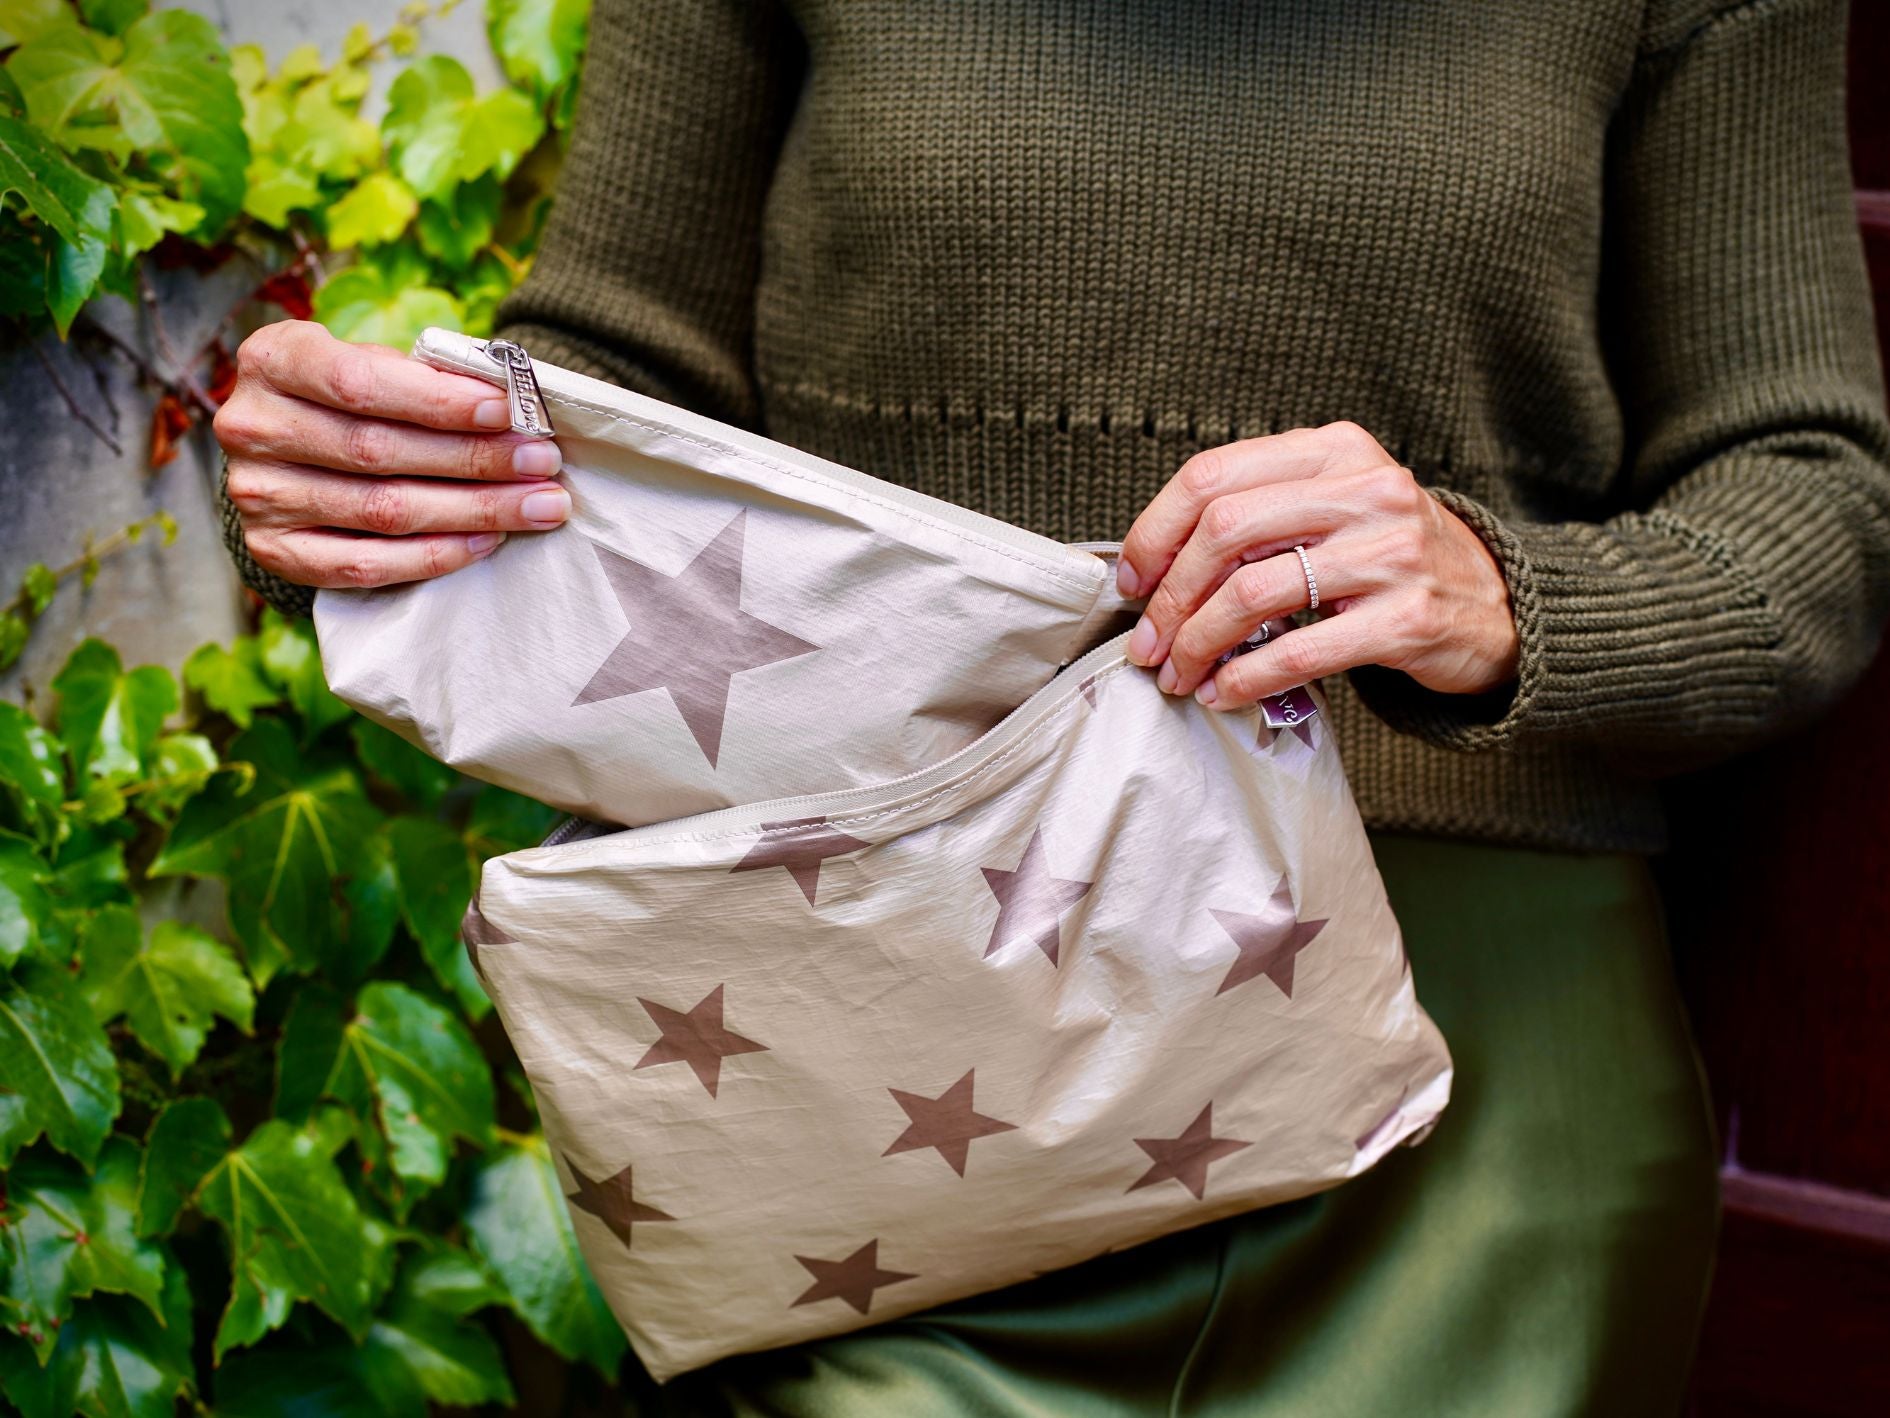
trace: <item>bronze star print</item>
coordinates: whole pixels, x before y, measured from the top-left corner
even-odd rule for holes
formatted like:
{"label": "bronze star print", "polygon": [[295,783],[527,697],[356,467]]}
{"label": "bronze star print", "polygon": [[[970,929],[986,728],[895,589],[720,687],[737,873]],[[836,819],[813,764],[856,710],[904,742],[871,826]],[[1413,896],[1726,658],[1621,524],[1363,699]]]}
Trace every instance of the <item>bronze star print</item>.
{"label": "bronze star print", "polygon": [[482,982],[487,981],[480,955],[480,947],[488,945],[516,944],[489,922],[480,909],[476,893],[462,920],[461,937],[468,959]]}
{"label": "bronze star print", "polygon": [[970,1071],[935,1100],[893,1088],[888,1090],[907,1115],[910,1124],[883,1155],[933,1148],[962,1178],[965,1174],[971,1140],[1016,1129],[1014,1125],[977,1113],[973,1108],[974,1069]]}
{"label": "bronze star print", "polygon": [[687,1013],[639,997],[639,1003],[662,1031],[660,1038],[633,1067],[638,1070],[678,1062],[686,1062],[711,1097],[717,1094],[722,1058],[768,1050],[766,1046],[736,1034],[724,1027],[724,986],[720,985]]}
{"label": "bronze star print", "polygon": [[833,829],[826,818],[808,818],[761,824],[762,836],[731,871],[739,872],[779,866],[785,868],[799,887],[809,905],[815,902],[821,865],[828,858],[845,855],[870,845]]}
{"label": "bronze star print", "polygon": [[1136,1143],[1154,1162],[1147,1172],[1128,1188],[1130,1192],[1171,1179],[1179,1182],[1199,1200],[1204,1198],[1208,1169],[1211,1164],[1251,1145],[1245,1141],[1212,1137],[1211,1101],[1180,1136],[1172,1139],[1135,1139]]}
{"label": "bronze star print", "polygon": [[731,682],[736,674],[808,653],[818,647],[741,609],[745,512],[740,512],[677,575],[666,575],[594,542],[594,550],[629,623],[629,630],[573,702],[581,705],[659,689],[666,690],[712,768],[718,758]]}
{"label": "bronze star print", "polygon": [[842,1261],[831,1261],[797,1255],[795,1259],[815,1278],[815,1283],[791,1303],[790,1308],[814,1303],[831,1298],[839,1298],[862,1315],[868,1314],[874,1291],[918,1276],[880,1268],[877,1261],[878,1240],[874,1238]]}
{"label": "bronze star print", "polygon": [[1321,932],[1328,920],[1299,921],[1295,913],[1289,881],[1283,878],[1259,916],[1209,908],[1218,923],[1240,951],[1216,993],[1221,994],[1263,974],[1290,999],[1292,994],[1296,956]]}
{"label": "bronze star print", "polygon": [[585,1175],[576,1165],[568,1154],[564,1154],[564,1162],[578,1190],[566,1195],[572,1206],[600,1219],[626,1248],[632,1246],[633,1224],[671,1221],[675,1219],[667,1213],[636,1201],[633,1192],[631,1167],[626,1167],[608,1179],[595,1181]]}
{"label": "bronze star print", "polygon": [[1084,897],[1094,884],[1052,876],[1043,844],[1041,827],[1032,834],[1017,868],[1010,870],[988,867],[981,868],[988,885],[1001,907],[984,953],[986,959],[1012,941],[1021,937],[1039,946],[1054,967],[1058,962],[1062,913]]}

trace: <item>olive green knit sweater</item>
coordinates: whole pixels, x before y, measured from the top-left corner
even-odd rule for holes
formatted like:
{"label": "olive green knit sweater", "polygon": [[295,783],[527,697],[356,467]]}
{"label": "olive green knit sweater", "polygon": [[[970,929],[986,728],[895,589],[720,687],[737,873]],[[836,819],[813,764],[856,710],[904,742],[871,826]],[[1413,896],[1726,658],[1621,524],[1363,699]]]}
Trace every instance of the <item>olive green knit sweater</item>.
{"label": "olive green knit sweater", "polygon": [[1664,829],[1649,775],[1717,757],[1803,722],[1860,671],[1890,603],[1890,439],[1848,186],[1842,119],[1843,0],[1597,0],[1580,6],[1444,0],[598,0],[574,143],[537,266],[501,312],[507,335],[532,352],[1064,539],[1115,539],[1191,451],[1235,438],[1345,418],[1360,422],[1484,537],[1507,573],[1524,646],[1517,688],[1473,700],[1435,695],[1383,669],[1333,683],[1331,713],[1364,815],[1373,826],[1569,847],[1657,847]]}

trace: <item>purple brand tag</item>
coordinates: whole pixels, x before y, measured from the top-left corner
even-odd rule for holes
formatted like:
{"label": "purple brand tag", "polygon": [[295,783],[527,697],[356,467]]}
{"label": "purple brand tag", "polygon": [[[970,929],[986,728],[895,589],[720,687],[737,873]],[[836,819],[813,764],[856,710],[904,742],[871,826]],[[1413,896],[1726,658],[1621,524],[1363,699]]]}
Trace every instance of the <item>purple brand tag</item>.
{"label": "purple brand tag", "polygon": [[1305,722],[1318,714],[1318,705],[1306,688],[1300,686],[1260,700],[1259,705],[1268,726],[1275,729],[1291,728]]}

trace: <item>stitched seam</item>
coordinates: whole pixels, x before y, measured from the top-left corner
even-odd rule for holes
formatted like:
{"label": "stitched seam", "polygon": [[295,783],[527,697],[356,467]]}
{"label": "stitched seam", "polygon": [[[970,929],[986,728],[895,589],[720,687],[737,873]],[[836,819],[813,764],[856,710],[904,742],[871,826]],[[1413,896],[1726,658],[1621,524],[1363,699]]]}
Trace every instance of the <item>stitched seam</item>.
{"label": "stitched seam", "polygon": [[643,420],[572,395],[560,394],[557,401],[589,411],[610,421],[759,466],[785,476],[851,496],[876,507],[1003,556],[1040,573],[1073,590],[1088,590],[1088,583],[977,534],[859,489],[843,487],[813,474],[724,443],[718,443]]}

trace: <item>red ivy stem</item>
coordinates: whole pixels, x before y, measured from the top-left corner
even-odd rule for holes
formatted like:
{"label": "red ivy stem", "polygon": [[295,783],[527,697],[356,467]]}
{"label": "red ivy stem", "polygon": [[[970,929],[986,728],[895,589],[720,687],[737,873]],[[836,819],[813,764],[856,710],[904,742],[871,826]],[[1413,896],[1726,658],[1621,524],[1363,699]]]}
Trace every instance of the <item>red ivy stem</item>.
{"label": "red ivy stem", "polygon": [[30,346],[47,373],[49,379],[73,415],[118,456],[123,456],[124,449],[112,433],[99,423],[69,388],[53,360],[37,341],[30,341]]}

